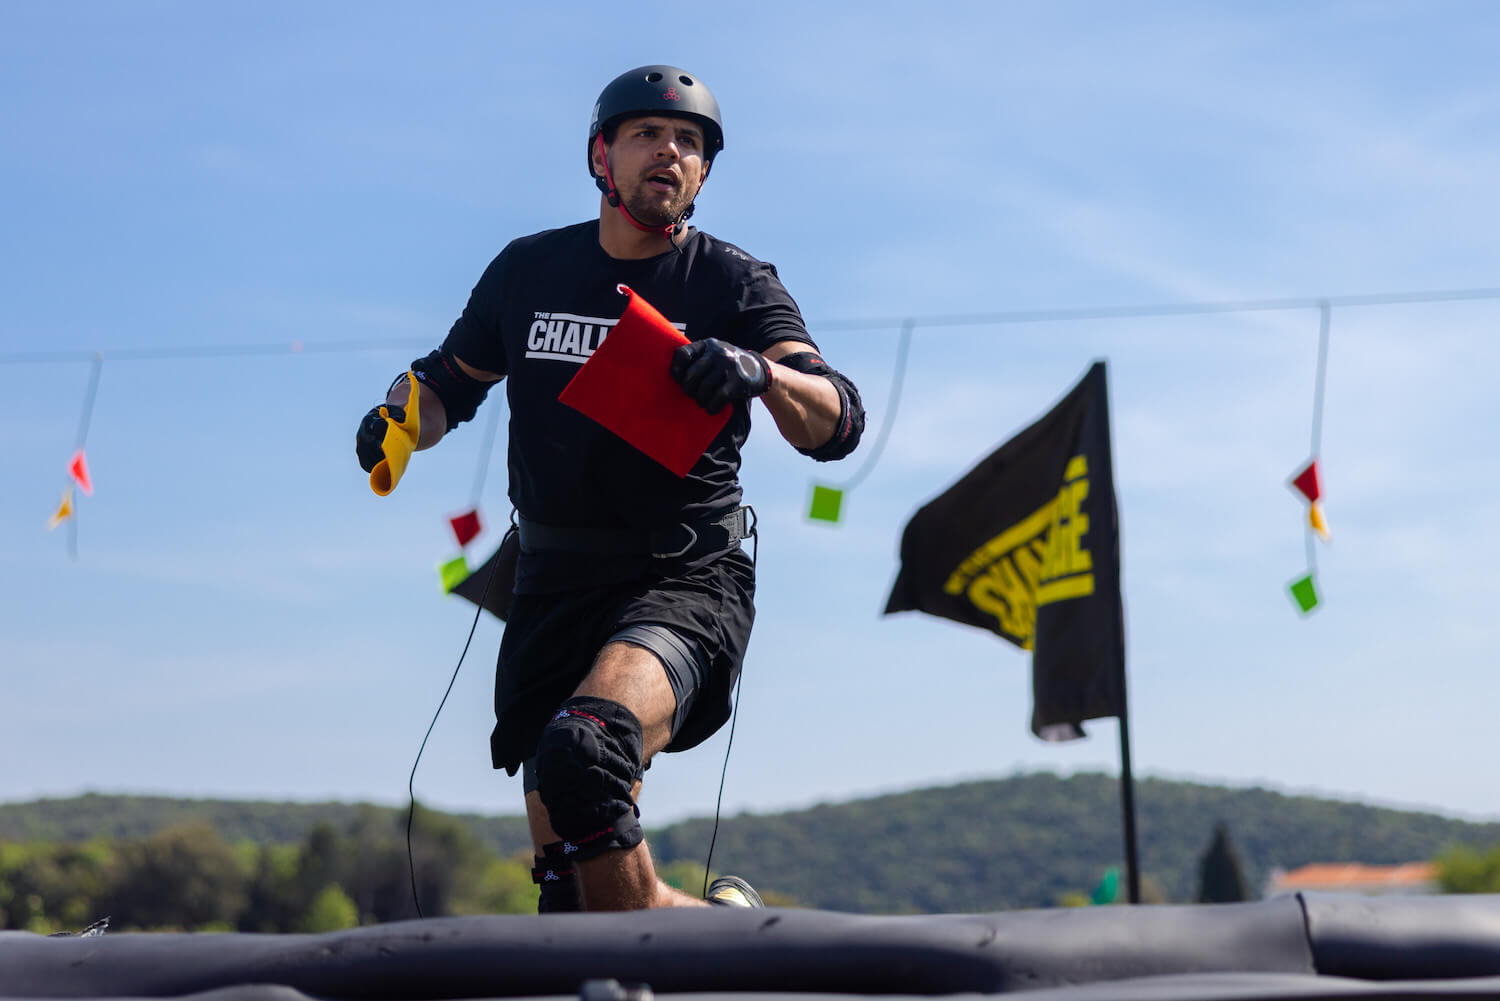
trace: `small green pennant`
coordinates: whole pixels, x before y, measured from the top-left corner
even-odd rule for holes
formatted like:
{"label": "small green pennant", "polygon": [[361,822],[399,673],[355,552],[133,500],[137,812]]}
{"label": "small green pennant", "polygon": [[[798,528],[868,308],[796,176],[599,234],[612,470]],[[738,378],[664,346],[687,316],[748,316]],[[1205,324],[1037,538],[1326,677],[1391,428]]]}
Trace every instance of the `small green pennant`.
{"label": "small green pennant", "polygon": [[1111,866],[1106,869],[1100,882],[1092,892],[1090,900],[1093,905],[1105,905],[1115,902],[1118,895],[1120,869],[1116,866]]}
{"label": "small green pennant", "polygon": [[819,485],[814,485],[809,515],[809,519],[838,523],[843,495],[843,491],[836,488]]}
{"label": "small green pennant", "polygon": [[1314,576],[1310,573],[1292,582],[1289,586],[1289,590],[1294,600],[1303,614],[1310,613],[1319,603],[1319,598],[1316,590]]}
{"label": "small green pennant", "polygon": [[464,555],[460,555],[438,566],[442,589],[445,594],[451,592],[453,588],[468,578],[469,572]]}

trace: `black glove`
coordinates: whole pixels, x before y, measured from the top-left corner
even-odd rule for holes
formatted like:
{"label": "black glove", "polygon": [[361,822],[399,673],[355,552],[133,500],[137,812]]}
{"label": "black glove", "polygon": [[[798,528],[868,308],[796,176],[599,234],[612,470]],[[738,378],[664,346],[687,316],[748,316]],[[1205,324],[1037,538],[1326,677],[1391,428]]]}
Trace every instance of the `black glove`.
{"label": "black glove", "polygon": [[727,404],[763,395],[771,385],[770,363],[757,352],[737,347],[713,337],[679,346],[673,353],[670,368],[671,375],[698,404],[710,413],[716,413]]}
{"label": "black glove", "polygon": [[374,407],[362,418],[356,433],[356,453],[361,468],[366,472],[372,472],[377,464],[385,457],[383,446],[388,425],[387,415],[398,424],[405,423],[405,412],[403,407],[392,405],[379,405]]}

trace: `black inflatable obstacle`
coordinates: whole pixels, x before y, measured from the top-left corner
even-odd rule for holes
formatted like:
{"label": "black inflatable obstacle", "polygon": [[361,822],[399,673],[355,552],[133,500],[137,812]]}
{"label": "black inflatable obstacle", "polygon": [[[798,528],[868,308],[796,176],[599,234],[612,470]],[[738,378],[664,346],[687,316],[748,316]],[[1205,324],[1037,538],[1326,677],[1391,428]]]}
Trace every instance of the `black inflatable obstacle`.
{"label": "black inflatable obstacle", "polygon": [[724,1001],[756,995],[783,1001],[876,995],[916,997],[1025,991],[1033,1001],[1091,998],[1156,1001],[1192,998],[1500,997],[1500,896],[1365,899],[1301,896],[1230,905],[1091,908],[917,917],[875,917],[790,909],[728,909],[427,919],[318,935],[110,934],[85,938],[54,938],[0,931],[0,998],[201,998],[205,1001],[579,997],[586,983],[591,1001],[643,1001],[659,994]]}

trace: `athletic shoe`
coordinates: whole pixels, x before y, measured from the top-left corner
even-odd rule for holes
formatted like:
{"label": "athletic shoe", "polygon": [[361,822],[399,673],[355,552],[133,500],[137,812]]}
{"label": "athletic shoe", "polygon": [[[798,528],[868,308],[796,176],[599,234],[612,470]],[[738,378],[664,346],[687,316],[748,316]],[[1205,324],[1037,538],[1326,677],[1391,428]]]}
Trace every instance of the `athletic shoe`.
{"label": "athletic shoe", "polygon": [[751,908],[764,908],[764,904],[758,893],[744,880],[735,876],[723,876],[714,880],[710,885],[705,899],[712,905]]}

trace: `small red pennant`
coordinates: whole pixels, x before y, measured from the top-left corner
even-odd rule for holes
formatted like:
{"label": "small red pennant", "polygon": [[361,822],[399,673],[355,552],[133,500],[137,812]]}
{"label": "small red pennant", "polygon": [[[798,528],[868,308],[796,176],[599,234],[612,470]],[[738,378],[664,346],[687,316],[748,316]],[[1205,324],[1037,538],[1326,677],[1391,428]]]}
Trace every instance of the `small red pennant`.
{"label": "small red pennant", "polygon": [[449,518],[450,525],[460,547],[465,546],[480,534],[481,528],[480,516],[476,508]]}
{"label": "small red pennant", "polygon": [[1290,485],[1310,502],[1317,502],[1321,496],[1317,459],[1313,460],[1290,480]]}
{"label": "small red pennant", "polygon": [[92,495],[93,489],[84,450],[79,448],[74,454],[68,465],[68,473],[85,495]]}

